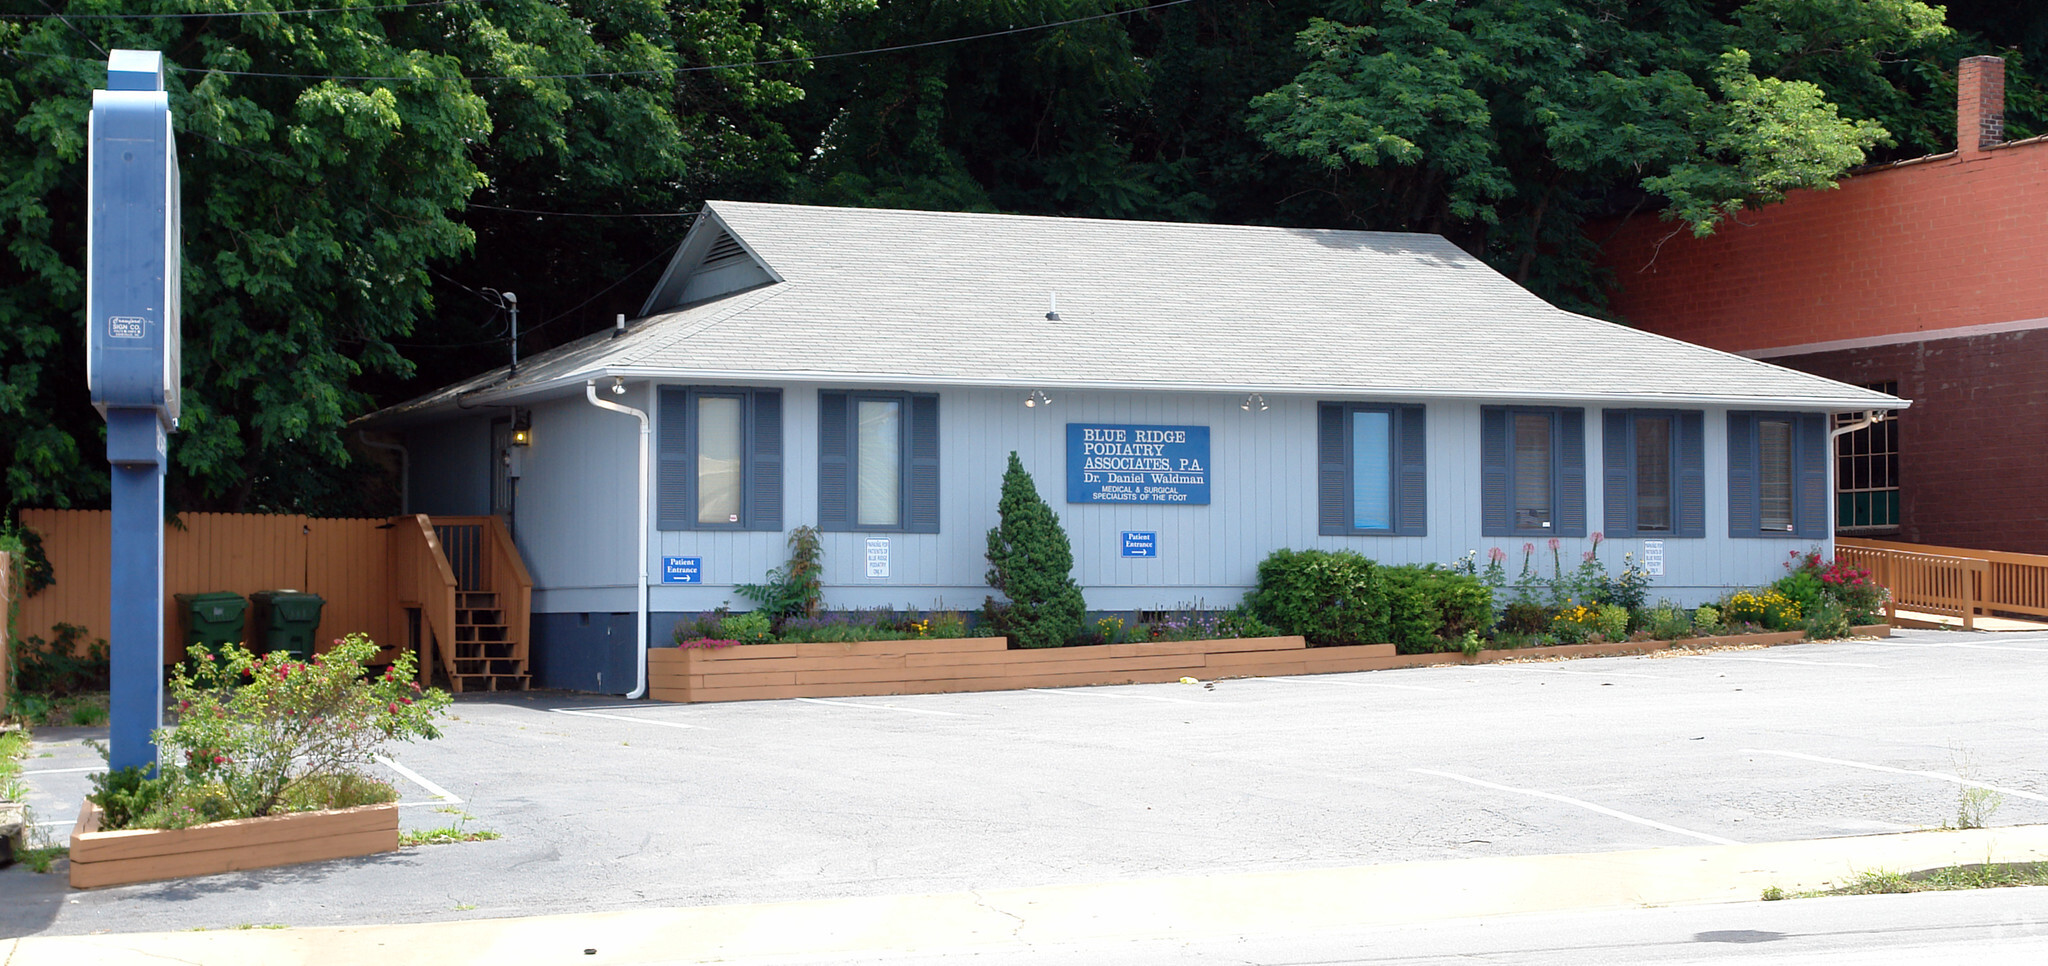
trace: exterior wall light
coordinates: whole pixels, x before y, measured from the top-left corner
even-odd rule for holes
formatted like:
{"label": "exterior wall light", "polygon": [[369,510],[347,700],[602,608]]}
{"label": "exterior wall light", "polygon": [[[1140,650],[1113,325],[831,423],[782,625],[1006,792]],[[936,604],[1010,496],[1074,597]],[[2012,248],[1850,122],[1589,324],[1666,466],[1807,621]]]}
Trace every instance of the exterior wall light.
{"label": "exterior wall light", "polygon": [[511,445],[523,447],[531,444],[531,420],[530,411],[521,410],[515,413],[511,436]]}
{"label": "exterior wall light", "polygon": [[1249,393],[1239,405],[1242,410],[1249,412],[1253,411],[1264,412],[1269,409],[1269,405],[1261,393]]}
{"label": "exterior wall light", "polygon": [[622,395],[626,394],[626,390],[624,386],[622,377],[618,376],[614,376],[614,382],[610,389],[611,393],[615,395]]}
{"label": "exterior wall light", "polygon": [[1052,405],[1052,399],[1044,391],[1034,389],[1028,394],[1024,404],[1026,408],[1035,408],[1041,406],[1048,406]]}

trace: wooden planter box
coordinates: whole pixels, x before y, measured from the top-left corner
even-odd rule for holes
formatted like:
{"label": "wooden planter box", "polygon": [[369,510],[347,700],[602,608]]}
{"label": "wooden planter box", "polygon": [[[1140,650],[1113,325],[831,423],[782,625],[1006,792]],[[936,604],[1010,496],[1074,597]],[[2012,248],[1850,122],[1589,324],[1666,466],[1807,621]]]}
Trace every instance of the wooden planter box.
{"label": "wooden planter box", "polygon": [[183,829],[100,831],[101,811],[89,800],[83,806],[70,840],[70,886],[81,889],[254,869],[394,851],[399,847],[398,808],[392,803],[335,810],[305,812],[213,823]]}
{"label": "wooden planter box", "polygon": [[[1776,645],[1805,641],[1806,634],[1797,631],[1655,641],[1604,643],[1484,651],[1472,658],[1458,652],[1400,655],[1392,644],[1309,648],[1300,636],[1107,645],[1011,651],[1003,638],[986,638],[754,645],[718,649],[662,647],[648,651],[649,698],[660,701],[691,702],[963,692],[1095,685],[1172,682],[1186,676],[1204,679],[1333,673],[1538,658],[1568,658],[1642,654],[1681,646]],[[1856,627],[1856,633],[1883,636],[1888,627]]]}

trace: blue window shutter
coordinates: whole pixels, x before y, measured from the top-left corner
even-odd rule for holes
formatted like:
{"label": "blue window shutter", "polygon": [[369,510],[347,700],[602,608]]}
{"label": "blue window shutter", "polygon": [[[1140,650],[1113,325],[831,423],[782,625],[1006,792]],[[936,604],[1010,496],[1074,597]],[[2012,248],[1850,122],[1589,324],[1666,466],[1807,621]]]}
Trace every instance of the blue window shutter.
{"label": "blue window shutter", "polygon": [[939,466],[939,397],[934,394],[912,394],[908,401],[908,433],[906,485],[908,510],[905,529],[908,533],[940,533]]}
{"label": "blue window shutter", "polygon": [[1827,462],[1830,457],[1827,418],[1821,414],[1805,413],[1795,417],[1794,490],[1794,506],[1795,536],[1810,539],[1826,539],[1830,534],[1827,483]]}
{"label": "blue window shutter", "polygon": [[1396,471],[1394,484],[1395,534],[1407,536],[1426,536],[1426,413],[1424,405],[1397,406],[1395,414],[1397,424],[1396,441]]}
{"label": "blue window shutter", "polygon": [[688,391],[682,388],[662,387],[658,389],[656,410],[658,433],[656,441],[656,527],[663,531],[690,529],[693,506],[688,441],[689,418]]}
{"label": "blue window shutter", "polygon": [[1481,413],[1481,466],[1482,536],[1515,536],[1509,505],[1508,478],[1509,461],[1508,414],[1505,408],[1483,407]]}
{"label": "blue window shutter", "polygon": [[1704,504],[1705,500],[1704,465],[1703,413],[1696,411],[1679,412],[1673,422],[1674,437],[1673,446],[1677,464],[1675,480],[1673,537],[1704,538]]}
{"label": "blue window shutter", "polygon": [[1319,533],[1325,535],[1342,535],[1350,532],[1349,519],[1350,495],[1346,440],[1346,408],[1342,403],[1319,403],[1317,420]]}
{"label": "blue window shutter", "polygon": [[1759,481],[1755,414],[1731,412],[1728,416],[1728,485],[1729,531],[1731,537],[1760,537]]}
{"label": "blue window shutter", "polygon": [[1603,528],[1605,535],[1611,538],[1633,534],[1635,529],[1633,496],[1635,479],[1633,451],[1632,414],[1625,410],[1604,410],[1603,416]]}
{"label": "blue window shutter", "polygon": [[818,496],[820,530],[851,530],[851,442],[849,397],[845,391],[820,391]]}
{"label": "blue window shutter", "polygon": [[783,462],[783,438],[781,392],[772,388],[751,391],[747,417],[750,421],[747,459],[745,529],[780,531],[782,526]]}
{"label": "blue window shutter", "polygon": [[1557,436],[1555,477],[1557,509],[1556,533],[1561,536],[1582,537],[1587,533],[1586,483],[1584,410],[1577,408],[1556,409]]}

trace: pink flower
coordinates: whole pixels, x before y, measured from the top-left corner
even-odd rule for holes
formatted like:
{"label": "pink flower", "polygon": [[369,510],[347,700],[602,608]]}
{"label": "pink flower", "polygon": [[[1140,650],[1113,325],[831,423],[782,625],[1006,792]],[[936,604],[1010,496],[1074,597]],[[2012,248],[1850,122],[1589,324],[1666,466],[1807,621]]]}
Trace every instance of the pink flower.
{"label": "pink flower", "polygon": [[1582,560],[1586,562],[1592,562],[1596,556],[1596,552],[1592,550],[1589,550],[1582,553]]}
{"label": "pink flower", "polygon": [[1504,562],[1507,557],[1506,552],[1498,547],[1492,547],[1489,552],[1489,559],[1491,562],[1498,563]]}
{"label": "pink flower", "polygon": [[393,714],[397,714],[399,711],[399,705],[395,702],[388,705],[388,711]]}
{"label": "pink flower", "polygon": [[1590,534],[1591,541],[1596,545],[1604,539],[1603,532],[1596,531]]}
{"label": "pink flower", "polygon": [[217,754],[213,756],[212,761],[215,765],[225,764],[228,760],[225,756]]}
{"label": "pink flower", "polygon": [[1525,556],[1533,554],[1535,547],[1534,542],[1525,542],[1523,549],[1523,552]]}
{"label": "pink flower", "polygon": [[1552,537],[1547,541],[1549,550],[1556,551],[1560,546],[1561,540],[1556,537]]}

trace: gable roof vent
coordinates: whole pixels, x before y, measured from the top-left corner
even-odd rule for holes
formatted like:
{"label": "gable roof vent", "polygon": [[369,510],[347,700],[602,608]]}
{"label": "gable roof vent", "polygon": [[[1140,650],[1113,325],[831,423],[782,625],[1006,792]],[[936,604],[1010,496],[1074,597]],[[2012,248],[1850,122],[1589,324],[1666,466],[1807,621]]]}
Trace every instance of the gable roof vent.
{"label": "gable roof vent", "polygon": [[728,232],[721,231],[712,241],[700,263],[705,268],[715,267],[748,257],[738,241]]}

